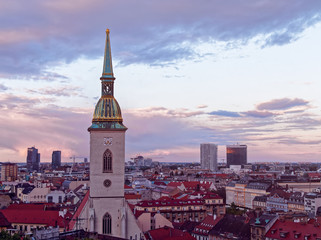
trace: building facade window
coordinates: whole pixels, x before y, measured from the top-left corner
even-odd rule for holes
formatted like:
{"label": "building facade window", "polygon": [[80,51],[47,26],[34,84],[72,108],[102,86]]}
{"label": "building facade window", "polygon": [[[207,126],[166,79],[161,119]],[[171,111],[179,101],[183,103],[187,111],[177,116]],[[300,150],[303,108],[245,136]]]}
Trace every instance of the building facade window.
{"label": "building facade window", "polygon": [[111,229],[112,231],[111,216],[107,213],[106,213],[103,218],[103,234],[110,234],[112,233]]}
{"label": "building facade window", "polygon": [[103,157],[103,172],[112,172],[112,154],[110,150],[108,149],[107,149],[104,154]]}

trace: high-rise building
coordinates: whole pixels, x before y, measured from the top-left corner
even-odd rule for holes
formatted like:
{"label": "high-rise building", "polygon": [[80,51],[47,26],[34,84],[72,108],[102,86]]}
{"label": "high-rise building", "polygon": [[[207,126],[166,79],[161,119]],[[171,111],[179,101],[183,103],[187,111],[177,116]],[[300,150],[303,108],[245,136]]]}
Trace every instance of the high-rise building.
{"label": "high-rise building", "polygon": [[52,169],[59,169],[57,168],[61,167],[61,151],[53,151],[52,156]]}
{"label": "high-rise building", "polygon": [[216,144],[210,143],[202,143],[200,146],[200,152],[201,168],[204,169],[209,169],[212,171],[216,171],[218,170],[217,157],[217,150],[218,148]]}
{"label": "high-rise building", "polygon": [[38,153],[38,149],[34,148],[36,147],[30,147],[32,148],[28,148],[27,157],[27,167],[28,171],[39,171],[40,161],[40,153]]}
{"label": "high-rise building", "polygon": [[17,180],[17,176],[18,169],[17,164],[13,163],[2,163],[1,170],[1,181],[13,181]]}
{"label": "high-rise building", "polygon": [[226,150],[227,166],[229,167],[232,165],[242,165],[247,164],[247,145],[228,145],[226,146]]}

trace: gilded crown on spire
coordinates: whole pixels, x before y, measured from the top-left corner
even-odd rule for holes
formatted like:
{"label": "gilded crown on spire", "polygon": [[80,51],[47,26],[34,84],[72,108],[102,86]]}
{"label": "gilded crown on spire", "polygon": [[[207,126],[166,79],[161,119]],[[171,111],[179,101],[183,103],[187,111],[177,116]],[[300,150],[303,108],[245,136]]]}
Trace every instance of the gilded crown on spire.
{"label": "gilded crown on spire", "polygon": [[114,82],[115,78],[113,73],[110,42],[109,29],[106,29],[106,40],[104,57],[104,61],[102,77],[100,78],[101,82],[101,97],[96,105],[95,110],[93,115],[92,124],[89,128],[88,131],[97,130],[103,130],[101,129],[110,130],[114,130],[125,131],[128,129],[123,125],[123,121],[120,107],[118,103],[114,97]]}

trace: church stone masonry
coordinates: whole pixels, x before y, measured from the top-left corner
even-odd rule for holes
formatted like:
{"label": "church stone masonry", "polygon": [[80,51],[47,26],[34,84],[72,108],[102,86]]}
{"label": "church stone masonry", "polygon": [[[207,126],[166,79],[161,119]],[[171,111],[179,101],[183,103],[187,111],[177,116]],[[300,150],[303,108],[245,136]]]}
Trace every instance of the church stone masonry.
{"label": "church stone masonry", "polygon": [[96,105],[92,120],[92,124],[88,129],[90,136],[90,192],[89,199],[84,210],[81,215],[84,219],[88,219],[86,226],[83,227],[91,232],[124,238],[137,237],[140,239],[144,238],[142,232],[138,227],[134,217],[124,198],[125,137],[125,133],[127,129],[123,124],[121,110],[118,103],[114,97],[114,84],[115,78],[113,73],[109,32],[107,28],[106,33],[106,40],[103,71],[101,79],[101,97]]}

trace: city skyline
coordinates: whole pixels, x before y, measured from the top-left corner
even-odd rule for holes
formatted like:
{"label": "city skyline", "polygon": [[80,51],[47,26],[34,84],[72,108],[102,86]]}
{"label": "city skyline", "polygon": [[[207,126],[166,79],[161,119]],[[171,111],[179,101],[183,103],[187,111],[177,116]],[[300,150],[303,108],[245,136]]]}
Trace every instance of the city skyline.
{"label": "city skyline", "polygon": [[[126,160],[137,154],[152,158],[156,161],[190,162],[199,161],[199,143],[212,142],[219,145],[218,160],[225,158],[224,146],[239,143],[248,145],[248,162],[269,161],[321,161],[320,145],[321,103],[318,90],[321,86],[319,79],[320,73],[321,47],[317,44],[321,41],[320,2],[314,1],[307,3],[303,1],[271,3],[257,0],[256,4],[235,2],[223,3],[219,1],[196,3],[176,0],[150,4],[141,1],[136,5],[115,1],[81,1],[76,5],[70,1],[41,2],[33,0],[29,5],[6,2],[1,3],[0,44],[0,105],[3,113],[0,118],[1,128],[0,156],[2,162],[26,162],[27,147],[35,145],[41,153],[41,160],[49,163],[53,149],[62,151],[62,160],[68,160],[70,156],[89,156],[89,137],[87,132],[99,91],[99,79],[102,69],[104,30],[109,27],[113,36],[112,49],[116,89],[115,95],[123,111],[124,124],[128,127],[126,142]],[[109,14],[102,14],[105,9],[112,9]]]}

